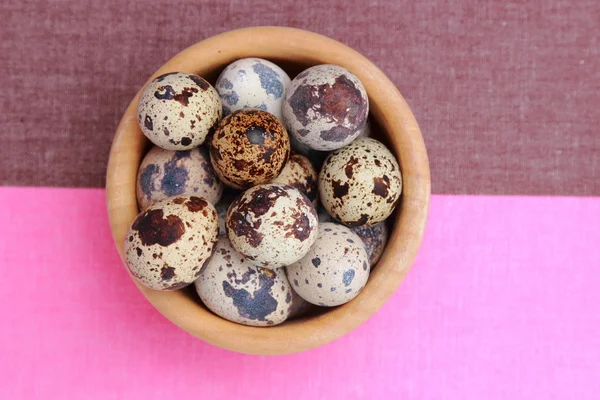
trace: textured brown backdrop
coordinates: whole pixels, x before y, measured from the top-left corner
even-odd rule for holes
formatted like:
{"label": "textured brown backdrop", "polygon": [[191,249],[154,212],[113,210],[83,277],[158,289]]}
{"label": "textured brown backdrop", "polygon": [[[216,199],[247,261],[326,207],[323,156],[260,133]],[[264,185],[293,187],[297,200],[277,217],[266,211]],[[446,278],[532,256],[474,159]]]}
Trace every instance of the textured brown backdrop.
{"label": "textured brown backdrop", "polygon": [[372,59],[398,86],[411,105],[422,128],[430,155],[434,193],[476,193],[600,195],[600,85],[599,0],[536,0],[525,2],[459,0],[451,1],[290,1],[283,4],[273,0],[216,2],[202,1],[116,1],[71,0],[61,1],[2,1],[0,31],[0,185],[102,186],[110,142],[122,111],[140,86],[154,70],[175,53],[202,39],[233,28],[260,25],[285,25],[312,30],[343,41]]}

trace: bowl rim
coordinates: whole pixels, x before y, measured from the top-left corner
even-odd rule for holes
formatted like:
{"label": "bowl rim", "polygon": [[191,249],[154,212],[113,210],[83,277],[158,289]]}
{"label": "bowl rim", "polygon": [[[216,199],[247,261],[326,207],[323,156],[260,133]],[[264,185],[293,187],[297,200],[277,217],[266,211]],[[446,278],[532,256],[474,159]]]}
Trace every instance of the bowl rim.
{"label": "bowl rim", "polygon": [[[355,50],[331,38],[305,30],[286,27],[264,26],[238,29],[219,34],[199,42],[183,50],[160,67],[147,82],[164,73],[176,71],[195,73],[204,76],[213,76],[227,64],[239,58],[254,57],[306,66],[321,64],[335,64],[347,68],[359,78],[367,90],[370,102],[370,114],[382,129],[401,166],[403,182],[403,192],[385,250],[363,291],[352,301],[320,315],[288,321],[281,325],[266,328],[240,325],[223,319],[211,313],[182,291],[162,292],[146,288],[134,281],[139,290],[158,311],[175,324],[194,336],[219,347],[243,353],[269,355],[294,353],[317,347],[339,338],[359,326],[379,310],[398,288],[412,264],[422,241],[427,219],[430,197],[430,174],[427,152],[417,121],[405,100],[397,88],[377,66]],[[141,91],[141,87],[123,114],[112,142],[106,176],[106,201],[111,230],[120,258],[124,261],[123,246],[128,227],[138,213],[135,192],[137,171],[148,142],[139,128],[136,116],[136,105]]]}

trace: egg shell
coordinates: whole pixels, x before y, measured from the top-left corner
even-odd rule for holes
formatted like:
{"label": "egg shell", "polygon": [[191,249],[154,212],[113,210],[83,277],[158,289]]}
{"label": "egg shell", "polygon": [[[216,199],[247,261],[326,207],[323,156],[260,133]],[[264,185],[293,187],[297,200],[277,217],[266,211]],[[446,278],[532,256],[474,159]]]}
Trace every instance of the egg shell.
{"label": "egg shell", "polygon": [[282,120],[282,104],[291,81],[287,73],[278,66],[270,61],[258,58],[244,58],[229,64],[221,73],[215,85],[221,99],[223,107],[223,116],[227,115],[234,111],[246,108],[257,108],[275,115],[278,119]]}
{"label": "egg shell", "polygon": [[288,185],[274,184],[264,184],[247,190],[231,204],[227,214],[227,221],[226,225],[229,238],[237,251],[265,267],[272,268],[278,268],[292,263],[303,257],[309,250],[316,239],[318,231],[318,218],[316,212],[309,199],[298,190]]}
{"label": "egg shell", "polygon": [[200,298],[207,307],[216,314],[228,320],[246,325],[259,326],[275,325],[284,322],[290,314],[292,303],[292,290],[283,269],[273,270],[262,268],[240,254],[234,249],[227,237],[223,236],[218,239],[213,255],[203,268],[198,278],[195,282],[195,288]]}
{"label": "egg shell", "polygon": [[399,165],[392,153],[380,142],[370,137],[357,140],[345,147],[330,154],[323,165],[319,177],[319,192],[320,200],[327,212],[336,220],[350,226],[371,225],[384,220],[392,213],[400,198],[402,187],[402,179]]}
{"label": "egg shell", "polygon": [[155,203],[136,217],[126,235],[124,248],[126,264],[136,281],[154,290],[176,290],[191,284],[199,275],[203,265],[211,255],[217,239],[218,229],[217,214],[215,208],[203,198],[193,196],[169,198]]}
{"label": "egg shell", "polygon": [[245,189],[258,184],[269,182],[280,174],[289,157],[290,151],[289,137],[284,127],[275,116],[265,111],[254,109],[245,109],[234,112],[223,119],[217,128],[210,142],[210,150],[211,162],[217,174],[224,183],[235,189]]}
{"label": "egg shell", "polygon": [[190,150],[178,151],[166,150],[154,145],[143,159],[138,171],[136,190],[138,205],[142,211],[157,201],[174,196],[192,196],[203,197],[212,204],[217,204],[223,192],[223,186],[217,177],[210,162],[207,149],[200,147]]}
{"label": "egg shell", "polygon": [[369,276],[369,260],[361,239],[347,227],[334,223],[322,223],[319,227],[318,237],[313,247],[302,259],[295,263],[286,267],[286,272],[289,280],[297,294],[310,303],[322,306],[334,306],[346,303],[358,295],[365,285]]}
{"label": "egg shell", "polygon": [[329,151],[338,149],[350,143],[361,133],[361,129],[366,122],[369,109],[368,97],[365,89],[357,77],[347,70],[341,67],[333,65],[317,65],[304,71],[294,78],[286,95],[282,110],[284,123],[295,139],[314,150]]}
{"label": "egg shell", "polygon": [[385,221],[370,226],[366,225],[352,228],[350,229],[361,238],[369,257],[371,267],[373,267],[379,260],[385,248],[388,237],[388,229]]}
{"label": "egg shell", "polygon": [[315,207],[317,206],[318,190],[318,175],[314,167],[308,158],[299,154],[292,153],[288,161],[279,176],[272,181],[274,183],[287,184],[299,190],[309,198]]}
{"label": "egg shell", "polygon": [[141,93],[137,107],[138,121],[141,129],[145,136],[157,146],[170,150],[187,150],[201,145],[216,126],[222,116],[222,107],[218,93],[208,82],[199,76],[180,72],[173,72],[159,76],[145,86]]}

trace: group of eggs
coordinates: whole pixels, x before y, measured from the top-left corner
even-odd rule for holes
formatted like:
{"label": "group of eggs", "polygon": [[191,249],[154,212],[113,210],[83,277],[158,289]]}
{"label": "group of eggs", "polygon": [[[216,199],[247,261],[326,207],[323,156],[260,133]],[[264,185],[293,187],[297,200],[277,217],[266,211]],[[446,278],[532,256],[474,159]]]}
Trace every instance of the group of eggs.
{"label": "group of eggs", "polygon": [[358,78],[341,66],[319,65],[307,69],[291,80],[283,70],[271,62],[256,57],[234,61],[222,71],[214,87],[200,76],[179,72],[168,73],[155,78],[141,91],[137,111],[140,129],[155,146],[146,155],[138,170],[137,199],[141,212],[132,223],[125,240],[125,259],[132,276],[140,283],[155,290],[177,290],[193,283],[200,298],[209,309],[223,318],[246,325],[265,326],[278,324],[309,309],[311,305],[331,307],[345,303],[357,296],[367,283],[371,267],[379,260],[387,239],[385,220],[393,211],[400,198],[402,183],[400,168],[393,154],[380,142],[369,137],[367,118],[369,109],[367,93]]}

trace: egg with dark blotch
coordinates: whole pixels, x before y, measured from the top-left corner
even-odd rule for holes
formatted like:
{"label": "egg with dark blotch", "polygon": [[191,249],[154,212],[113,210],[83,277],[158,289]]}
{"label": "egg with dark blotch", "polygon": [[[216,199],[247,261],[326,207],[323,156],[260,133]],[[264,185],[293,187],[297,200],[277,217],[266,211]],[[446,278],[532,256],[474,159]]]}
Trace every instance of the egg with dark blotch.
{"label": "egg with dark blotch", "polygon": [[270,268],[278,268],[292,263],[298,260],[306,254],[316,239],[318,230],[318,218],[315,210],[309,199],[298,190],[288,185],[274,184],[266,184],[250,188],[235,200],[228,209],[226,227],[229,239],[238,252],[251,259],[256,261],[259,265]]}
{"label": "egg with dark blotch", "polygon": [[366,122],[369,109],[368,97],[365,89],[359,79],[345,68],[333,65],[317,65],[302,72],[293,79],[283,104],[283,120],[287,128],[297,141],[315,150],[326,151],[335,150],[347,145],[357,138]]}
{"label": "egg with dark blotch", "polygon": [[281,68],[270,61],[258,58],[243,58],[235,61],[227,66],[220,74],[215,86],[220,95],[223,106],[223,116],[227,115],[234,111],[246,108],[257,108],[275,115],[278,119],[282,119],[281,109],[284,97],[291,81],[288,75]]}
{"label": "egg with dark blotch", "polygon": [[318,176],[317,172],[308,158],[299,154],[292,153],[288,161],[279,176],[271,182],[274,183],[287,184],[299,190],[309,198],[315,207],[317,206],[318,188],[317,182]]}
{"label": "egg with dark blotch", "polygon": [[400,168],[393,154],[380,142],[370,137],[357,140],[345,147],[331,153],[326,160],[320,172],[319,179],[319,199],[326,210],[334,219],[350,227],[365,225],[372,225],[388,218],[394,210],[400,199],[402,188],[402,178]]}
{"label": "egg with dark blotch", "polygon": [[371,226],[365,225],[353,228],[351,228],[353,232],[357,234],[362,240],[370,260],[370,266],[373,267],[378,262],[382,255],[386,245],[388,237],[388,229],[385,222],[380,222]]}
{"label": "egg with dark blotch", "polygon": [[254,109],[245,109],[234,112],[223,119],[217,128],[210,142],[210,152],[211,162],[217,174],[222,181],[229,186],[236,189],[245,189],[260,184],[269,182],[280,174],[289,157],[290,151],[290,144],[288,135],[284,127],[275,116],[265,111]]}
{"label": "egg with dark blotch", "polygon": [[214,313],[230,321],[246,325],[257,326],[268,326],[280,324],[286,320],[290,314],[292,299],[292,293],[290,285],[283,269],[273,270],[262,268],[236,251],[227,237],[221,236],[218,241],[213,255],[203,268],[198,278],[195,282],[195,288],[202,302]]}
{"label": "egg with dark blotch", "polygon": [[203,198],[193,196],[189,197],[182,197],[167,198],[155,203],[135,218],[125,238],[124,251],[126,264],[133,277],[139,283],[154,290],[176,290],[191,284],[199,275],[203,265],[211,255],[218,236],[218,225],[216,209]]}
{"label": "egg with dark blotch", "polygon": [[169,197],[178,196],[195,196],[202,197],[214,205],[218,202],[223,192],[223,186],[214,171],[210,161],[207,149],[200,147],[192,150],[178,151],[167,150],[154,146],[146,155],[140,165],[137,178],[136,193],[139,208],[143,210],[156,202]]}
{"label": "egg with dark blotch", "polygon": [[337,223],[322,223],[319,227],[319,232],[315,244],[307,254],[297,262],[286,267],[286,273],[294,291],[304,299],[310,303],[322,306],[335,306],[343,304],[355,298],[362,290],[366,284],[369,276],[369,260],[361,239],[347,227]]}
{"label": "egg with dark blotch", "polygon": [[159,76],[145,86],[140,95],[137,107],[137,114],[139,125],[144,135],[152,142],[159,147],[170,150],[186,150],[202,145],[210,133],[214,130],[222,115],[222,107],[218,93],[206,80],[199,76],[180,72],[171,72]]}

